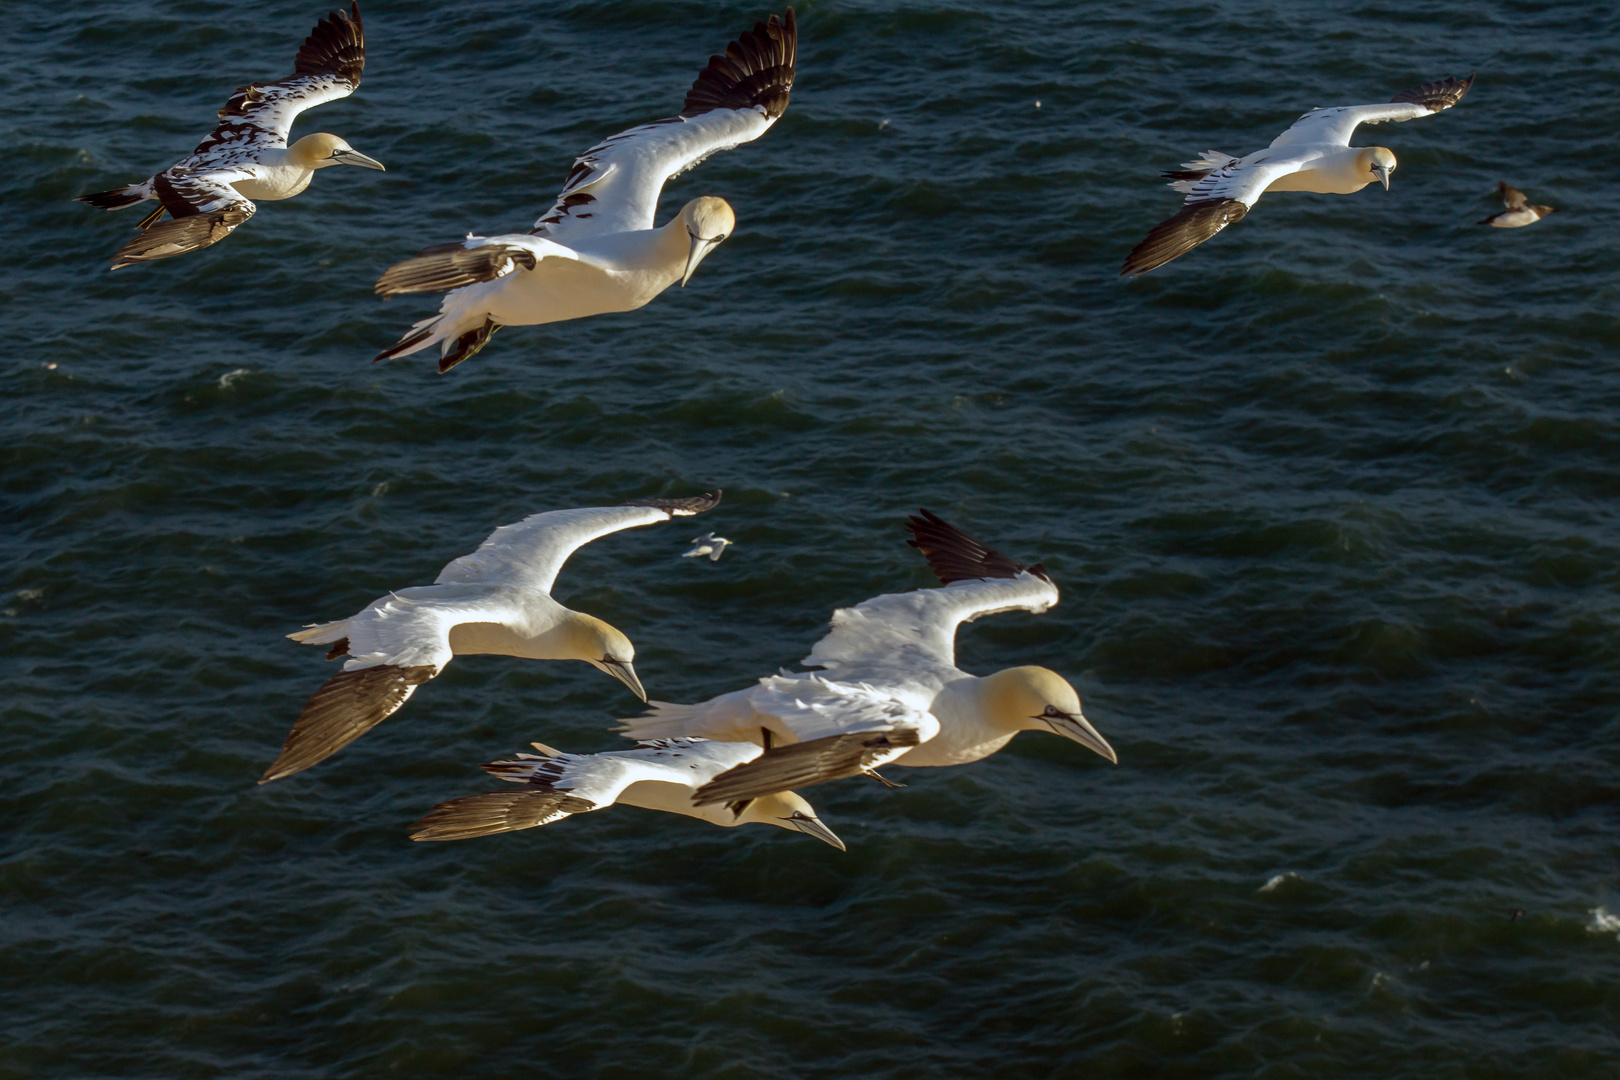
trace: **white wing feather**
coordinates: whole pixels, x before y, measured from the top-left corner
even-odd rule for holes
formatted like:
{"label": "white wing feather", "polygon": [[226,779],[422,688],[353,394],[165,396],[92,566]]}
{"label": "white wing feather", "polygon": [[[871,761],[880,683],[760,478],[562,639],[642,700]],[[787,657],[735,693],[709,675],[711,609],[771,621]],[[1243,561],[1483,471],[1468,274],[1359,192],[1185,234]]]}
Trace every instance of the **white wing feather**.
{"label": "white wing feather", "polygon": [[670,520],[670,512],[656,507],[621,506],[550,511],[532,515],[517,523],[497,528],[474,552],[449,562],[435,579],[438,584],[481,584],[493,586],[514,586],[549,593],[563,564],[577,549],[590,541],[621,530]]}
{"label": "white wing feather", "polygon": [[852,608],[837,609],[831,618],[831,630],[801,662],[836,673],[850,669],[899,669],[918,674],[943,667],[954,670],[954,639],[958,625],[988,615],[1014,610],[1042,613],[1058,602],[1059,592],[1051,582],[1026,571],[1013,578],[996,578],[958,581],[943,587],[877,596]]}
{"label": "white wing feather", "polygon": [[535,222],[534,233],[569,245],[596,235],[653,228],[661,188],[667,180],[699,164],[709,156],[759,138],[775,122],[762,107],[719,109],[688,117],[676,116],[635,127],[607,138],[578,157],[554,205]]}
{"label": "white wing feather", "polygon": [[1314,109],[1302,116],[1271,143],[1272,147],[1299,144],[1333,144],[1347,147],[1355,129],[1360,124],[1393,121],[1400,122],[1432,114],[1434,110],[1424,105],[1413,102],[1393,102],[1387,103]]}

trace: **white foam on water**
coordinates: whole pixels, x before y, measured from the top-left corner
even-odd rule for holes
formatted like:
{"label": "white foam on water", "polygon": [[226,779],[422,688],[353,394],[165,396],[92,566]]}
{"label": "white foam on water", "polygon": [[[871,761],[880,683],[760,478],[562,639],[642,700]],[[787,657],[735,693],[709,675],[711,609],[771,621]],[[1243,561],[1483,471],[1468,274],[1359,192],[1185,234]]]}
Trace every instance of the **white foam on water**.
{"label": "white foam on water", "polygon": [[1258,889],[1256,893],[1266,893],[1274,891],[1289,879],[1299,880],[1301,876],[1294,872],[1287,872],[1273,876],[1269,879]]}
{"label": "white foam on water", "polygon": [[1620,937],[1620,917],[1609,912],[1606,908],[1600,906],[1589,910],[1593,921],[1588,928],[1589,932],[1602,934],[1613,933]]}
{"label": "white foam on water", "polygon": [[218,382],[218,386],[222,389],[228,388],[236,381],[243,376],[251,373],[250,369],[242,368],[235,369],[221,376]]}

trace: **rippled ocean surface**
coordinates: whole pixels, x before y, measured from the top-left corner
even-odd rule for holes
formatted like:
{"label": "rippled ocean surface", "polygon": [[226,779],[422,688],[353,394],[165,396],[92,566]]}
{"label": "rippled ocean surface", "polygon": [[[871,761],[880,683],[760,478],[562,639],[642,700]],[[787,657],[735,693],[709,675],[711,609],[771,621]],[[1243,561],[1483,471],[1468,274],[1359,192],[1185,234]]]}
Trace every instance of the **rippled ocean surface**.
{"label": "rippled ocean surface", "polygon": [[[575,154],[610,132],[673,112],[702,61],[769,9],[737,3],[368,2],[365,84],[294,129],[335,131],[390,170],[331,169],[205,253],[107,274],[102,267],[135,222],[69,201],[170,165],[199,141],[233,86],[285,74],[322,1],[10,4],[0,55],[5,362],[0,488],[0,1077],[1423,1077],[1612,1077],[1620,1066],[1620,598],[1620,264],[1619,15],[1602,3],[804,3],[793,105],[774,130],[668,185],[661,220],[699,193],[727,197],[740,225],[691,281],[638,312],[507,332],[442,378],[428,356],[369,364],[432,299],[375,300],[370,283],[392,261],[470,231],[523,230],[550,201]],[[774,828],[729,829],[625,807],[466,844],[413,844],[406,830],[432,803],[495,786],[475,766],[539,740],[580,752],[620,747],[610,723],[637,710],[624,688],[583,665],[461,658],[394,719],[309,773],[256,787],[304,699],[334,668],[282,635],[433,575],[499,525],[539,510],[724,487],[725,504],[703,520],[622,533],[582,549],[559,578],[558,597],[627,631],[652,696],[688,701],[739,687],[807,654],[833,607],[932,583],[901,523],[925,505],[1020,560],[1046,562],[1065,594],[1048,615],[999,615],[963,629],[957,656],[973,672],[1041,662],[1071,677],[1121,764],[1036,733],[968,768],[893,770],[904,791],[851,780],[810,792],[849,853]],[[1399,155],[1391,192],[1268,196],[1242,224],[1138,282],[1115,277],[1126,251],[1178,202],[1155,174],[1204,149],[1259,149],[1308,106],[1376,102],[1419,82],[1475,70],[1480,80],[1456,110],[1359,134]],[[1478,229],[1500,178],[1563,212],[1527,230]],[[737,542],[719,563],[679,558],[689,537],[711,528]]]}

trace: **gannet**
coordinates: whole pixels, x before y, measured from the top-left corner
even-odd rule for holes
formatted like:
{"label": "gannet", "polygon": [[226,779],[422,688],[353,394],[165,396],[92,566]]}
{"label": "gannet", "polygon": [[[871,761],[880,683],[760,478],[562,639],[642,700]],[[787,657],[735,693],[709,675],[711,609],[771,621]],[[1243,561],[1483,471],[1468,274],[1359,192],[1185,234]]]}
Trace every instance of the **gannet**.
{"label": "gannet", "polygon": [[677,281],[684,287],[703,258],[734,231],[736,215],[724,199],[706,196],[691,200],[665,227],[655,227],[654,217],[663,183],[714,154],[756,139],[769,129],[787,106],[795,69],[796,25],[792,7],[779,22],[775,15],[739,36],[697,76],[678,115],[624,130],[578,156],[557,199],[528,234],[470,235],[463,241],[433,246],[387,270],[374,286],[379,296],[447,292],[437,315],[419,321],[396,343],[373,360],[406,356],[439,344],[441,373],[476,354],[500,326],[541,324],[640,308]]}
{"label": "gannet", "polygon": [[419,685],[438,675],[454,655],[495,654],[535,659],[582,660],[621,681],[644,701],[647,696],[633,669],[634,647],[625,634],[598,618],[566,608],[551,597],[551,588],[562,565],[578,547],[614,532],[705,512],[720,503],[720,490],[695,498],[635,500],[620,506],[548,511],[496,529],[473,553],[448,562],[433,585],[392,591],[350,618],[311,626],[287,637],[306,644],[331,646],[326,658],[349,657],[343,668],[307,700],[276,761],[266,770],[260,784],[291,775],[325,759],[397,711]]}
{"label": "gannet", "polygon": [[517,759],[492,762],[482,767],[499,778],[524,785],[521,790],[488,792],[441,802],[416,825],[413,841],[457,840],[535,827],[617,803],[694,817],[726,828],[758,822],[803,832],[844,851],[846,846],[818,817],[809,803],[789,790],[702,808],[692,804],[692,791],[732,767],[757,758],[763,750],[755,744],[680,738],[639,743],[634,749],[584,755],[566,754],[540,743],[531,743],[541,754],[518,753]]}
{"label": "gannet", "polygon": [[1043,613],[1059,600],[1058,590],[1042,566],[1027,567],[971,539],[925,509],[907,525],[943,587],[881,596],[833,614],[830,631],[802,662],[823,670],[764,677],[756,685],[693,705],[652,702],[650,714],[621,722],[621,731],[636,740],[682,735],[761,744],[767,752],[702,786],[693,797],[698,805],[728,802],[869,772],[897,758],[909,766],[947,766],[976,761],[997,751],[1021,730],[1057,732],[1116,763],[1115,752],[1082,714],[1079,696],[1063,678],[1046,668],[1021,665],[978,678],[954,666],[954,636],[958,624],[1011,609]]}
{"label": "gannet", "polygon": [[718,561],[727,546],[731,546],[733,542],[725,538],[717,537],[710,531],[690,541],[694,546],[683,554],[683,557],[699,557],[707,554],[711,562]]}
{"label": "gannet", "polygon": [[1395,154],[1383,147],[1351,147],[1348,142],[1358,124],[1409,120],[1447,109],[1460,101],[1475,79],[1472,74],[1465,80],[1450,79],[1424,84],[1395,96],[1389,103],[1310,110],[1264,149],[1240,158],[1207,149],[1200,160],[1184,163],[1182,170],[1162,173],[1186,198],[1181,212],[1155,226],[1127,257],[1120,275],[1137,276],[1170,262],[1243,217],[1266,191],[1299,191],[1348,195],[1378,180],[1387,190],[1396,162]]}
{"label": "gannet", "polygon": [[[335,10],[316,24],[295,58],[295,74],[274,82],[239,86],[219,112],[220,124],[186,159],[140,183],[77,198],[105,210],[120,209],[153,198],[161,205],[138,224],[142,233],[114,254],[112,269],[196,251],[222,240],[256,212],[255,201],[287,200],[306,189],[315,170],[342,163],[383,170],[384,165],[350,147],[341,137],[317,132],[288,145],[287,137],[294,120],[305,109],[350,95],[359,85],[364,64],[364,33],[357,1],[348,14]],[[173,220],[158,223],[166,211]]]}
{"label": "gannet", "polygon": [[1476,224],[1501,228],[1517,228],[1533,223],[1551,213],[1556,212],[1556,208],[1548,206],[1533,206],[1529,204],[1526,196],[1520,191],[1499,180],[1497,187],[1506,208],[1503,212],[1491,215]]}

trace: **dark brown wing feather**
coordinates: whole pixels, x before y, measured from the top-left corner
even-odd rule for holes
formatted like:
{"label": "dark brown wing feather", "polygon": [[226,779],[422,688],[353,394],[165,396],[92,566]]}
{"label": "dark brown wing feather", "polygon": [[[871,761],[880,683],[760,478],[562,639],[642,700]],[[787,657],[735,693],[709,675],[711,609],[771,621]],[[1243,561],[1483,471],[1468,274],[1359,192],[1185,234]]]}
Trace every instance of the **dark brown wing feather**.
{"label": "dark brown wing feather", "polygon": [[552,815],[577,813],[595,809],[594,804],[562,792],[533,789],[495,791],[454,799],[438,804],[413,826],[412,841],[442,841],[466,839],[536,827]]}
{"label": "dark brown wing feather", "polygon": [[925,508],[921,508],[918,516],[908,517],[907,528],[914,538],[906,542],[921,552],[942,584],[948,585],[956,581],[995,578],[1014,578],[1027,570],[1050,581],[1042,566],[1028,567],[976,541]]}
{"label": "dark brown wing feather", "polygon": [[489,243],[469,250],[460,241],[430,247],[388,269],[375,284],[375,293],[386,298],[398,295],[443,292],[498,278],[519,268],[533,269],[537,261],[533,252],[523,247]]}
{"label": "dark brown wing feather", "polygon": [[333,754],[397,711],[420,684],[432,678],[436,669],[431,665],[409,666],[380,665],[337,673],[309,698],[284,744],[282,752],[258,782],[266,783],[306,769]]}
{"label": "dark brown wing feather", "polygon": [[756,798],[858,775],[886,759],[889,750],[914,746],[920,742],[919,733],[914,730],[854,732],[778,747],[747,763],[734,767],[698,789],[693,796],[694,805],[701,806]]}
{"label": "dark brown wing feather", "polygon": [[1474,82],[1475,76],[1472,72],[1466,79],[1460,80],[1450,77],[1440,81],[1422,84],[1399,94],[1390,99],[1392,103],[1410,102],[1426,107],[1432,112],[1437,112],[1456,105],[1463,97]]}
{"label": "dark brown wing feather", "polygon": [[668,499],[660,498],[645,498],[629,500],[621,505],[651,507],[667,511],[673,516],[691,516],[703,513],[719,505],[723,493],[721,489],[698,496]]}
{"label": "dark brown wing feather", "polygon": [[1523,209],[1528,205],[1526,196],[1520,191],[1499,180],[1498,185],[1499,194],[1503,198],[1505,206],[1508,210],[1516,210]]}
{"label": "dark brown wing feather", "polygon": [[250,210],[230,209],[209,213],[197,213],[194,208],[187,215],[153,225],[120,248],[112,258],[112,269],[118,269],[135,263],[160,260],[206,248],[224,238],[253,214]]}
{"label": "dark brown wing feather", "polygon": [[1250,208],[1238,199],[1222,198],[1186,204],[1177,214],[1155,226],[1145,238],[1128,255],[1120,276],[1136,276],[1158,268],[1209,239],[1226,227],[1244,217]]}
{"label": "dark brown wing feather", "polygon": [[787,107],[795,73],[797,33],[794,11],[790,6],[780,21],[773,14],[767,22],[757,22],[752,32],[746,31],[727,46],[725,56],[713,56],[687,93],[681,116],[694,116],[715,109],[743,109],[760,106],[769,118],[776,119]]}
{"label": "dark brown wing feather", "polygon": [[332,74],[340,76],[358,87],[365,62],[364,32],[358,4],[355,0],[348,14],[335,10],[319,21],[299,50],[295,62],[295,74]]}

